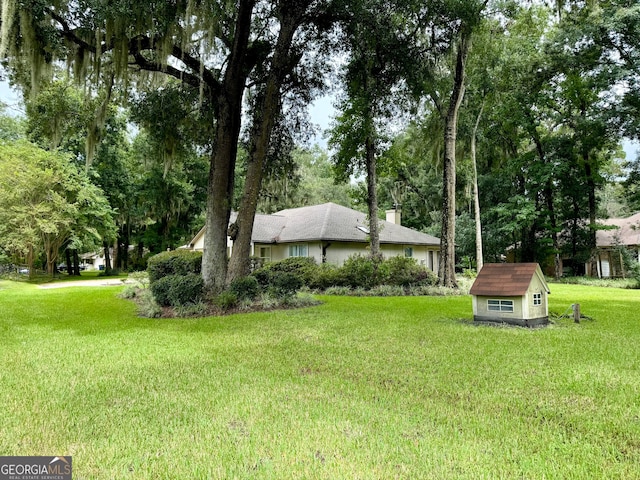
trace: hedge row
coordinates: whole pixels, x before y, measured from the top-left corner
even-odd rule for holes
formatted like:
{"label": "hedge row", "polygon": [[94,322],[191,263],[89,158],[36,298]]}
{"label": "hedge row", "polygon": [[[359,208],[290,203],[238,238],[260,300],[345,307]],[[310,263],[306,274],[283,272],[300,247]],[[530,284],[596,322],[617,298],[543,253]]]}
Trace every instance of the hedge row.
{"label": "hedge row", "polygon": [[368,256],[357,254],[348,258],[342,267],[329,264],[316,264],[313,258],[294,257],[266,265],[253,273],[260,285],[265,286],[273,283],[273,277],[285,273],[296,276],[302,283],[312,289],[325,290],[332,287],[345,287],[371,289],[381,285],[402,286],[400,287],[436,285],[438,277],[430,270],[417,264],[416,259],[398,256],[388,258]]}
{"label": "hedge row", "polygon": [[[218,300],[228,306],[240,301],[253,301],[264,291],[275,297],[284,300],[290,299],[303,285],[313,289],[325,290],[334,287],[346,287],[369,290],[383,285],[405,287],[431,286],[437,284],[437,278],[433,272],[418,264],[411,258],[397,256],[388,258],[359,255],[353,255],[347,259],[342,267],[329,264],[316,264],[313,258],[294,257],[268,264],[254,271],[251,276],[234,281]],[[177,250],[161,253],[149,259],[148,269],[152,292],[157,302],[163,306],[183,306],[197,303],[203,299],[204,287],[201,271],[202,254],[197,252]]]}

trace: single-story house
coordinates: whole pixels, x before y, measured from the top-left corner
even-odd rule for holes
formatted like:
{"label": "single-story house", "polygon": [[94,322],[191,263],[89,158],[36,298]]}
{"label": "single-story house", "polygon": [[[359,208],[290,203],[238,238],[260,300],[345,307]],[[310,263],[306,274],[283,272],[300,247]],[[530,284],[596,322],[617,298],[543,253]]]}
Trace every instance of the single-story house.
{"label": "single-story house", "polygon": [[96,252],[91,252],[80,254],[80,258],[81,264],[85,266],[87,270],[92,271],[105,269],[105,262],[104,251],[98,251]]}
{"label": "single-story house", "polygon": [[[276,261],[291,257],[312,257],[319,263],[329,263],[340,265],[351,255],[359,253],[364,254],[368,251],[369,224],[365,213],[332,203],[283,210],[270,215],[259,214],[255,216],[252,238],[252,255],[267,261]],[[396,209],[387,211],[387,221],[379,221],[380,243],[382,254],[387,257],[402,255],[416,259],[418,263],[436,272],[438,268],[439,260],[440,240],[433,236],[400,225],[401,211]],[[204,227],[189,244],[188,248],[202,251],[204,243]],[[228,238],[229,255],[234,243]],[[232,214],[231,223],[237,217]]]}
{"label": "single-story house", "polygon": [[632,255],[640,262],[640,212],[626,218],[614,218],[600,221],[599,223],[608,228],[596,231],[596,243],[598,251],[597,261],[598,271],[598,277],[602,278],[626,276],[626,272],[624,267],[624,263],[621,258],[620,247],[624,247],[631,251]]}
{"label": "single-story house", "polygon": [[535,263],[500,263],[496,264],[485,264],[479,273],[470,290],[474,317],[474,321],[504,323],[529,327],[543,325],[548,323],[548,295],[550,291],[539,264]]}

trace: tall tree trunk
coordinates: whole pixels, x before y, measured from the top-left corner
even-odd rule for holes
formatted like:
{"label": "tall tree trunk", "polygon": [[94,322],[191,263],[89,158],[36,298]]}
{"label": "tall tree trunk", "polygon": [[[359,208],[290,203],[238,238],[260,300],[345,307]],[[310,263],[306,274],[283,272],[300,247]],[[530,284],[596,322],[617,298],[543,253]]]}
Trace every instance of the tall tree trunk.
{"label": "tall tree trunk", "polygon": [[365,141],[365,150],[367,174],[367,201],[369,220],[369,227],[370,249],[371,256],[376,257],[380,254],[379,223],[378,216],[377,193],[377,176],[375,152],[375,145],[372,136],[368,135]]}
{"label": "tall tree trunk", "polygon": [[464,81],[466,60],[468,56],[471,32],[463,27],[457,51],[454,83],[445,120],[444,147],[443,190],[441,249],[439,272],[439,283],[443,286],[457,288],[457,283],[455,275],[455,232],[456,202],[455,198],[456,188],[456,143],[458,114],[465,90]]}
{"label": "tall tree trunk", "polygon": [[588,241],[588,245],[590,252],[590,256],[589,260],[590,266],[591,276],[597,276],[598,269],[597,260],[598,256],[596,236],[597,226],[596,222],[597,212],[596,185],[593,177],[593,173],[590,156],[588,152],[583,152],[583,158],[584,166],[587,183],[588,193],[589,222]]}
{"label": "tall tree trunk", "polygon": [[234,187],[234,173],[236,160],[238,139],[241,126],[242,100],[247,74],[245,62],[248,45],[254,0],[240,0],[233,44],[217,103],[215,146],[211,156],[208,188],[202,268],[202,273],[206,288],[214,292],[218,292],[224,289],[227,275],[227,233]]}
{"label": "tall tree trunk", "polygon": [[29,279],[33,279],[35,275],[34,269],[35,255],[33,244],[29,244],[26,258],[28,271],[29,273]]}
{"label": "tall tree trunk", "polygon": [[484,100],[483,102],[474,125],[471,138],[471,154],[473,173],[473,191],[474,211],[475,227],[476,249],[476,264],[477,272],[480,272],[483,266],[483,253],[482,232],[479,197],[476,152],[476,138],[479,125],[484,107]]}
{"label": "tall tree trunk", "polygon": [[111,264],[113,269],[115,269],[119,268],[120,251],[119,246],[119,241],[117,237],[116,238],[113,243],[112,249],[112,253]]}
{"label": "tall tree trunk", "polygon": [[280,94],[282,83],[293,66],[290,49],[294,34],[299,24],[301,13],[288,10],[283,19],[265,89],[257,107],[251,132],[248,163],[243,192],[232,237],[233,245],[227,273],[227,284],[250,273],[251,240],[255,215],[263,177],[265,163],[274,126],[281,111],[281,105]]}
{"label": "tall tree trunk", "polygon": [[78,250],[77,249],[73,249],[73,271],[75,276],[80,276],[80,263],[79,259]]}
{"label": "tall tree trunk", "polygon": [[66,247],[65,252],[65,257],[67,273],[70,277],[73,273],[71,265],[72,265],[71,258],[70,249]]}
{"label": "tall tree trunk", "polygon": [[559,243],[557,221],[553,196],[553,186],[550,178],[546,183],[544,191],[550,223],[552,242],[554,257],[554,277],[558,280],[562,275],[562,264],[560,254],[560,247]]}
{"label": "tall tree trunk", "polygon": [[104,271],[106,275],[110,275],[112,270],[111,260],[110,255],[110,247],[108,242],[104,240],[103,244],[103,248],[105,263],[104,262],[105,269]]}
{"label": "tall tree trunk", "polygon": [[[562,276],[562,267],[560,255],[560,248],[558,235],[557,220],[553,195],[552,175],[549,175],[543,190],[551,231],[552,244],[554,256],[554,277],[557,279]],[[536,150],[541,163],[546,165],[547,161],[545,150],[536,127],[532,122],[530,132],[531,136],[536,146]],[[534,118],[530,114],[529,119]]]}

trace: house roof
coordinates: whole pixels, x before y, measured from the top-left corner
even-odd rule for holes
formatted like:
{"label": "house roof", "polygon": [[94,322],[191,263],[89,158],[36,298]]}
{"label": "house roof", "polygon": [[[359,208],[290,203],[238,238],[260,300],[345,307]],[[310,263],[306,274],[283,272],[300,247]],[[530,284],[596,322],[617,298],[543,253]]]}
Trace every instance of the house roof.
{"label": "house roof", "polygon": [[[277,239],[277,242],[328,241],[368,242],[369,223],[366,214],[349,208],[332,203],[283,210],[270,217],[286,217],[286,223]],[[433,236],[399,225],[383,220],[379,220],[380,243],[394,244],[439,245],[440,240]]]}
{"label": "house roof", "polygon": [[[368,242],[369,223],[365,214],[330,202],[324,204],[283,210],[271,215],[256,214],[252,236],[252,242],[265,244],[274,243],[286,243],[320,241]],[[380,243],[385,244],[422,245],[438,246],[440,242],[439,238],[399,225],[380,219]],[[204,232],[203,228],[189,244],[193,245]],[[230,222],[235,221],[236,215],[232,215]]]}
{"label": "house roof", "polygon": [[493,296],[520,296],[525,294],[535,276],[539,278],[547,293],[551,293],[538,263],[496,263],[494,264],[485,264],[478,275],[470,290],[470,295]]}
{"label": "house roof", "polygon": [[612,228],[596,231],[596,245],[599,247],[609,247],[617,245],[622,245],[629,246],[640,245],[640,212],[626,218],[614,218],[601,221],[600,224]]}

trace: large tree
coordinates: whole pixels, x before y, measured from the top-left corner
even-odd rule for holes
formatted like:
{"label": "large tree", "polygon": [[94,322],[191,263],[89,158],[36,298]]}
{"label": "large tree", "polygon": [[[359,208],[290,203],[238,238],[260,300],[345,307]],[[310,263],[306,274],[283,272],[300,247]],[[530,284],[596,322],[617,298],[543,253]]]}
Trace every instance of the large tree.
{"label": "large tree", "polygon": [[335,148],[334,161],[337,173],[343,177],[364,174],[366,183],[366,201],[369,220],[369,233],[370,252],[374,257],[380,253],[377,185],[379,161],[384,151],[389,145],[392,129],[400,127],[400,122],[393,122],[403,117],[410,104],[410,79],[417,63],[427,54],[429,42],[424,36],[418,35],[425,27],[432,12],[432,2],[393,2],[373,0],[351,1],[350,14],[343,31],[348,60],[343,70],[342,79],[344,91],[338,105],[340,112],[331,129],[330,144]]}
{"label": "large tree", "polygon": [[0,144],[0,241],[5,249],[24,256],[32,273],[35,259],[39,252],[45,252],[48,273],[53,275],[60,248],[67,243],[96,244],[103,237],[113,233],[114,227],[111,209],[101,190],[90,182],[88,178],[71,163],[66,155],[58,152],[49,152],[27,142],[20,142]]}
{"label": "large tree", "polygon": [[239,134],[241,130],[243,99],[248,79],[255,67],[265,62],[274,47],[267,39],[278,24],[278,15],[290,7],[298,8],[314,3],[313,16],[324,10],[324,2],[297,2],[293,5],[254,0],[239,0],[233,3],[211,0],[199,2],[137,2],[130,0],[115,3],[93,0],[83,3],[54,1],[50,2],[8,0],[3,6],[2,43],[0,53],[8,55],[16,69],[26,64],[31,68],[33,83],[37,83],[40,73],[59,57],[72,65],[79,78],[108,85],[115,79],[130,87],[149,83],[163,76],[173,77],[199,94],[201,108],[212,113],[213,120],[207,202],[206,230],[202,270],[206,285],[215,290],[223,289],[227,275],[227,231],[234,188],[234,174]]}
{"label": "large tree", "polygon": [[[250,91],[252,98],[252,121],[249,134],[245,179],[237,217],[230,233],[233,243],[227,278],[228,283],[250,273],[251,238],[264,174],[272,142],[279,144],[278,137],[288,137],[291,132],[281,131],[286,124],[282,114],[291,93],[299,99],[309,100],[310,92],[318,74],[311,73],[325,55],[319,42],[337,12],[329,13],[323,3],[306,0],[280,0],[273,8],[273,17],[278,26],[269,42],[273,46],[272,51],[262,64],[257,66],[251,78],[255,86]],[[296,117],[295,102],[289,98],[289,115]],[[302,62],[304,55],[312,50],[313,54],[307,55],[306,62]]]}

